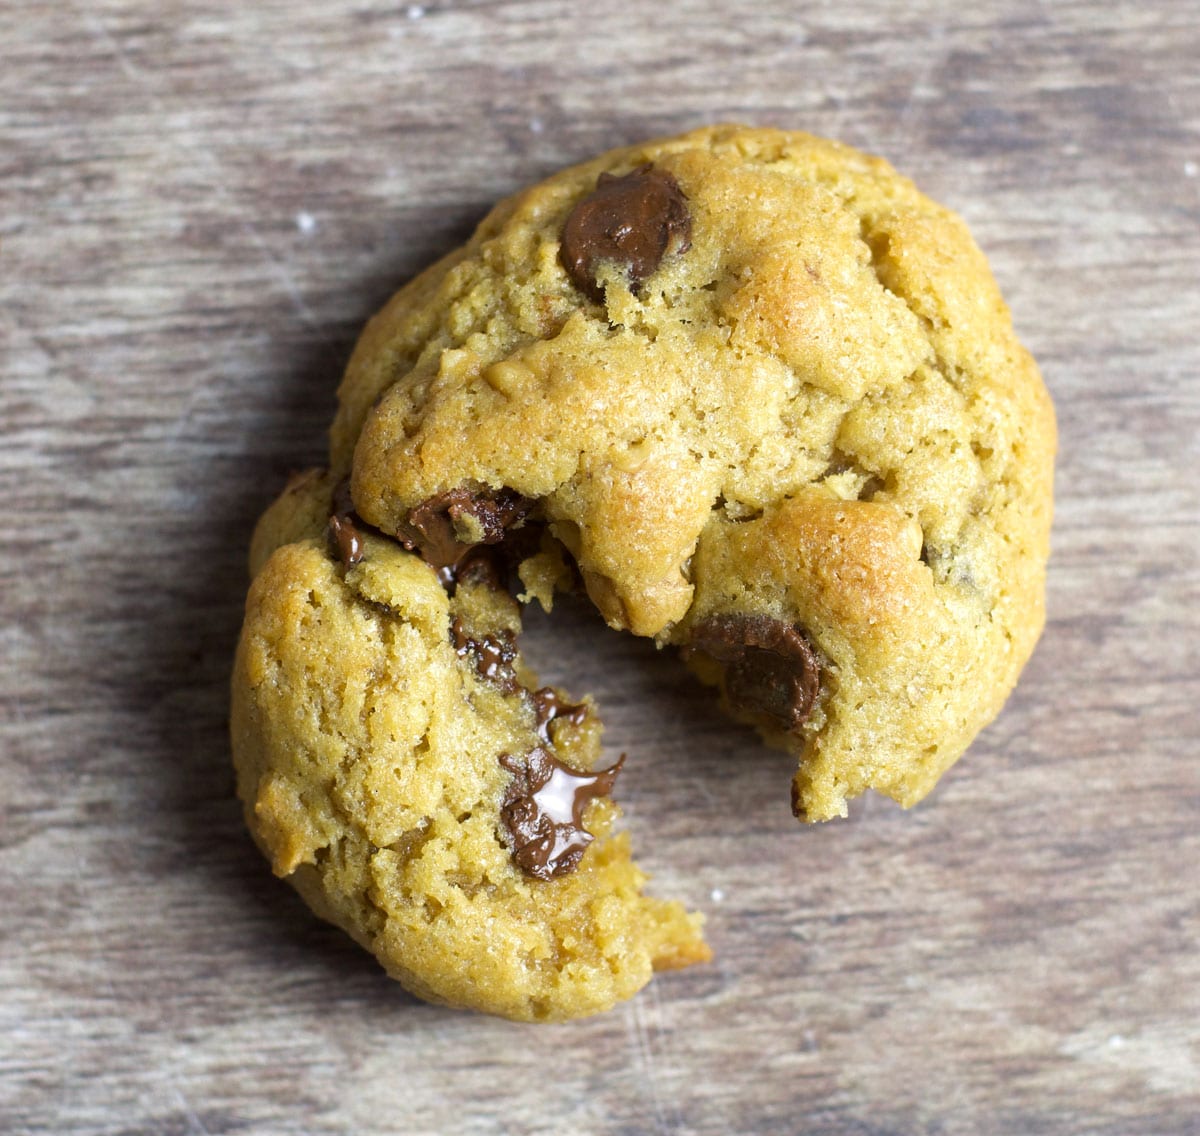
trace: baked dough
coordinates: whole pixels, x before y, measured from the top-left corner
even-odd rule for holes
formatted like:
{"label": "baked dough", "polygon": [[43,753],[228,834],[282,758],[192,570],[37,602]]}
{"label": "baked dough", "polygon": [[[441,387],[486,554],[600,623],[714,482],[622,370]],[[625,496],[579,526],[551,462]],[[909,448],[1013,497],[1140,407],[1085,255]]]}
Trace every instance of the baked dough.
{"label": "baked dough", "polygon": [[1055,437],[1053,410],[1033,360],[1018,342],[988,266],[962,222],[879,159],[804,134],[723,126],[609,153],[501,202],[469,241],[404,287],[366,327],[341,384],[328,469],[299,477],[259,524],[252,553],[254,576],[233,683],[233,747],[249,824],[279,874],[289,876],[316,911],[346,928],[419,996],[516,1018],[558,1019],[596,1012],[635,992],[655,970],[708,958],[695,915],[644,894],[624,836],[611,834],[618,766],[600,770],[595,707],[539,687],[518,652],[519,610],[503,584],[515,572],[521,597],[551,607],[557,590],[583,589],[610,625],[675,648],[738,716],[796,755],[792,808],[806,821],[845,815],[846,800],[872,787],[908,806],[922,798],[1002,705],[1041,632]]}

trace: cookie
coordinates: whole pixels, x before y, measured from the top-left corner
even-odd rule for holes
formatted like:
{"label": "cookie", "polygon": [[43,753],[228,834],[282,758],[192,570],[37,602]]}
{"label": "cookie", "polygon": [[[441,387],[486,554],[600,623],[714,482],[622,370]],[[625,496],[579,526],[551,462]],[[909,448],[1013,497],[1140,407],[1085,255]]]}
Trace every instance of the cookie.
{"label": "cookie", "polygon": [[412,992],[428,1000],[523,1020],[556,1020],[596,1013],[635,993],[654,972],[709,958],[696,918],[678,904],[645,896],[626,834],[611,832],[617,812],[611,796],[622,762],[598,770],[599,725],[591,703],[539,685],[517,651],[518,609],[487,561],[461,566],[451,586],[425,561],[336,511],[332,477],[315,471],[296,479],[259,525],[253,548],[254,576],[235,664],[232,717],[238,784],[251,830],[278,874],[289,879],[317,914],[343,927]]}
{"label": "cookie", "polygon": [[468,242],[406,285],[365,328],[340,387],[328,469],[300,477],[260,522],[252,551],[255,573],[234,677],[233,746],[249,824],[280,874],[289,876],[317,911],[345,927],[420,996],[519,1018],[564,1018],[598,1011],[638,989],[654,970],[707,958],[696,916],[646,895],[624,838],[611,832],[620,763],[600,768],[595,708],[538,685],[518,652],[519,610],[504,585],[550,609],[557,591],[582,589],[610,625],[672,647],[735,715],[796,756],[791,807],[805,821],[845,815],[847,799],[872,788],[908,806],[922,798],[1003,704],[1042,629],[1055,433],[1053,411],[1034,362],[1020,344],[986,263],[963,223],[879,159],[804,134],[721,126],[605,154],[500,203]]}

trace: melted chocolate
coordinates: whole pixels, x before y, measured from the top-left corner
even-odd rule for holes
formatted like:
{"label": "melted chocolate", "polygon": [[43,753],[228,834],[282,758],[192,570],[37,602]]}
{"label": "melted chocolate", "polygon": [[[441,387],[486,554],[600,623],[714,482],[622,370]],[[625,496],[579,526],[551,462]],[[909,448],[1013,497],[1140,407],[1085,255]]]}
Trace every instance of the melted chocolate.
{"label": "melted chocolate", "polygon": [[328,522],[330,537],[336,549],[343,566],[347,568],[363,559],[363,541],[354,523],[349,516],[331,515]]}
{"label": "melted chocolate", "polygon": [[454,595],[458,584],[481,585],[496,590],[503,590],[502,571],[494,551],[491,547],[479,546],[471,546],[456,563],[437,568],[436,573],[439,581],[450,595]]}
{"label": "melted chocolate", "polygon": [[689,645],[702,651],[725,666],[725,690],[734,709],[765,714],[773,718],[790,731],[798,731],[810,714],[819,692],[820,667],[815,651],[798,627],[770,617],[733,614],[712,616],[697,624]]}
{"label": "melted chocolate", "polygon": [[518,654],[514,634],[507,630],[499,636],[489,636],[476,640],[466,632],[457,616],[451,623],[452,642],[458,655],[465,658],[468,654],[474,655],[476,672],[484,679],[494,683],[505,693],[515,693],[520,687],[512,664]]}
{"label": "melted chocolate", "polygon": [[577,726],[582,724],[586,719],[588,711],[585,704],[568,704],[552,687],[543,687],[529,695],[536,714],[536,731],[541,739],[548,745],[552,745],[553,741],[550,735],[550,724],[560,717]]}
{"label": "melted chocolate", "polygon": [[358,528],[360,521],[355,512],[350,492],[350,478],[345,476],[337,485],[332,495],[331,512],[328,522],[328,537],[345,569],[362,560],[364,553],[364,543]]}
{"label": "melted chocolate", "polygon": [[[497,491],[479,491],[461,487],[434,496],[411,509],[397,536],[409,551],[416,549],[427,562],[437,569],[455,568],[477,544],[496,544],[503,540],[506,530],[520,524],[534,503],[510,488],[502,488]],[[462,540],[460,534],[477,529],[483,534],[479,541]]]}
{"label": "melted chocolate", "polygon": [[634,290],[656,270],[673,241],[675,252],[684,252],[690,247],[691,221],[685,197],[676,179],[669,173],[646,164],[621,177],[602,172],[594,191],[576,205],[566,219],[561,236],[560,259],[574,285],[596,302],[603,302],[604,296],[594,277],[601,262],[610,261],[622,266]]}
{"label": "melted chocolate", "polygon": [[513,774],[501,804],[500,816],[510,838],[514,860],[527,874],[544,881],[567,874],[575,868],[594,836],[583,827],[583,814],[591,800],[610,794],[624,760],[624,755],[609,769],[588,773],[577,772],[562,764],[545,749],[537,746],[520,760],[503,754],[498,761]]}

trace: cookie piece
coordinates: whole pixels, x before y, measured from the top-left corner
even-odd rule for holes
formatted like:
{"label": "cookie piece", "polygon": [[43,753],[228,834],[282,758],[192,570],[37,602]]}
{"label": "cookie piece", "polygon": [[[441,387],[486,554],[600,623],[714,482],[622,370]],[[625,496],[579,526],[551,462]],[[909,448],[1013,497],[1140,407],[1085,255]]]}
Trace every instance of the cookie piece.
{"label": "cookie piece", "polygon": [[254,573],[233,679],[232,732],[239,791],[250,829],[278,875],[288,878],[317,913],[344,928],[412,992],[428,1000],[524,1020],[559,1020],[598,1012],[633,994],[658,970],[708,959],[698,924],[680,905],[642,895],[643,875],[631,860],[627,835],[611,832],[618,811],[610,796],[620,765],[597,771],[599,725],[590,703],[576,704],[560,691],[538,687],[516,648],[520,612],[484,561],[461,566],[449,589],[434,567],[371,530],[335,497],[335,477],[317,470],[297,477],[259,523],[251,550]]}
{"label": "cookie piece", "polygon": [[[798,757],[792,795],[796,815],[813,821],[844,814],[846,799],[872,787],[909,806],[923,796],[1003,704],[1042,629],[1055,431],[1053,411],[1033,360],[1018,342],[989,268],[960,218],[928,199],[883,161],[804,134],[721,126],[618,151],[563,172],[497,206],[468,243],[402,289],[366,328],[343,379],[332,437],[332,467],[351,474],[353,505],[367,522],[430,554],[424,520],[445,513],[441,559],[482,539],[507,541],[501,502],[520,502],[521,525],[545,527],[610,625],[681,647],[701,679],[719,685],[731,710]],[[521,568],[531,593],[543,597],[565,578],[545,544]]]}

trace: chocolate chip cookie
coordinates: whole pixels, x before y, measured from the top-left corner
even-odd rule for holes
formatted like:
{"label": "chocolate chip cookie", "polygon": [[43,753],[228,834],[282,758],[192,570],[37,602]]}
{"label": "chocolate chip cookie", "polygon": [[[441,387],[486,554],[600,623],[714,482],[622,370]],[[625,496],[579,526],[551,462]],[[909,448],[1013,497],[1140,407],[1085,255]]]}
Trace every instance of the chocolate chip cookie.
{"label": "chocolate chip cookie", "polygon": [[[342,922],[419,994],[520,1017],[571,1017],[628,995],[654,968],[704,957],[695,922],[678,908],[642,897],[624,845],[607,834],[616,766],[594,774],[594,714],[540,726],[538,705],[572,706],[558,691],[539,695],[515,648],[519,621],[502,583],[549,608],[557,590],[582,588],[610,625],[676,648],[699,678],[718,687],[729,710],[796,755],[792,809],[806,821],[844,815],[847,800],[871,787],[909,806],[923,797],[1003,704],[1042,629],[1055,433],[1053,410],[1033,360],[1018,342],[990,270],[963,223],[879,159],[803,134],[723,126],[609,153],[501,202],[469,241],[400,290],[363,332],[340,388],[328,472],[310,475],[270,511],[255,538],[258,563],[235,684],[234,741],[252,828],[317,909]],[[473,971],[464,961],[465,915],[482,895],[553,922],[554,892],[618,917],[623,931],[593,929],[587,967],[549,930],[532,947],[512,936]],[[437,986],[417,945],[434,927],[456,927],[455,986]],[[440,835],[438,871],[411,875],[433,829]],[[382,714],[409,724],[380,733],[372,707],[404,690]],[[560,985],[590,967],[587,995]],[[361,778],[384,778],[391,793],[357,788]],[[437,794],[421,779],[436,769]]]}
{"label": "chocolate chip cookie", "polygon": [[260,522],[253,546],[254,577],[235,665],[232,717],[238,784],[252,832],[279,875],[289,878],[316,913],[345,928],[411,991],[428,1000],[524,1020],[557,1020],[598,1012],[635,993],[655,971],[708,959],[698,922],[678,904],[646,896],[625,835],[611,832],[617,811],[611,797],[622,759],[597,770],[600,729],[592,704],[538,684],[517,650],[518,608],[485,556],[460,565],[453,579],[340,509],[333,477],[316,470],[297,479]]}

